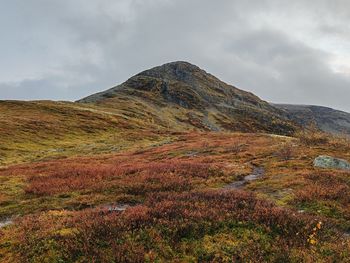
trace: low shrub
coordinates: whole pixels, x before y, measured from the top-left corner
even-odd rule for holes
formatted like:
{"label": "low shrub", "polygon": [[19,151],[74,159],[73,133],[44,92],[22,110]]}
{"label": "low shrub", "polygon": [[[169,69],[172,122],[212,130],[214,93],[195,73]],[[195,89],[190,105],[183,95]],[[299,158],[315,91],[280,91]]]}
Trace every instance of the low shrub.
{"label": "low shrub", "polygon": [[289,143],[286,143],[281,146],[276,153],[277,156],[281,159],[285,161],[287,161],[291,159],[293,157],[294,153],[293,145]]}
{"label": "low shrub", "polygon": [[309,128],[295,133],[294,137],[298,138],[302,144],[306,145],[307,146],[311,146],[324,145],[328,143],[331,135],[327,133],[321,131],[315,128]]}
{"label": "low shrub", "polygon": [[[65,216],[56,213],[43,215],[39,217],[30,216],[20,222],[17,237],[19,243],[14,252],[29,261],[82,262],[170,262],[189,261],[189,257],[204,262],[255,262],[278,261],[289,262],[305,254],[309,261],[340,259],[347,260],[346,254],[327,257],[318,252],[316,245],[322,245],[332,239],[327,222],[321,222],[319,218],[298,214],[291,210],[279,208],[269,202],[257,198],[254,194],[242,191],[196,191],[184,193],[169,193],[152,194],[146,199],[145,204],[130,208],[122,213],[116,213],[95,209],[78,212],[66,212]],[[338,242],[337,251],[344,248],[345,243]],[[314,227],[323,224],[315,232]]]}

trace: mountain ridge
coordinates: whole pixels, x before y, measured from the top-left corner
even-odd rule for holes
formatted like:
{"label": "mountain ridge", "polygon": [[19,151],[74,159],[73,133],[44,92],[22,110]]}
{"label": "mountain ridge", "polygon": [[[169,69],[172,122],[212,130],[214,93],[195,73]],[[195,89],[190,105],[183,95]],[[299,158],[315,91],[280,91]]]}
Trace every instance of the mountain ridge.
{"label": "mountain ridge", "polygon": [[314,126],[322,131],[327,132],[334,134],[350,134],[350,113],[343,111],[334,109],[330,107],[314,105],[308,105],[286,104],[273,104],[274,106],[286,111],[289,118],[304,127],[310,126]]}

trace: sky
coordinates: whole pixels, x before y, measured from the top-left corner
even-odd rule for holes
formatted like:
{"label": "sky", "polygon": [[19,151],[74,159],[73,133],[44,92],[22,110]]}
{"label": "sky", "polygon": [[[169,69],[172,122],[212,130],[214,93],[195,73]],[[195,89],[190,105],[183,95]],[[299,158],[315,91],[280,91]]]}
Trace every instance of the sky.
{"label": "sky", "polygon": [[0,0],[0,99],[34,100],[39,99],[66,100],[76,100],[96,92],[107,89],[123,82],[140,71],[172,61],[187,61],[200,67],[224,81],[237,87],[254,93],[263,99],[271,102],[284,103],[323,105],[350,112],[350,1],[344,0],[149,0]]}

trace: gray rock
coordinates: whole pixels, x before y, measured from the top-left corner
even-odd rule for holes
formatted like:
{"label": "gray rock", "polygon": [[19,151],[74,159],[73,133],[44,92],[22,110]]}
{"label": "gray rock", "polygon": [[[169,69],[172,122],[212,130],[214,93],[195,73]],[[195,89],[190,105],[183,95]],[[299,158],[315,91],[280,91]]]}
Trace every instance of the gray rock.
{"label": "gray rock", "polygon": [[325,168],[336,169],[350,170],[350,163],[345,160],[336,158],[329,156],[318,156],[314,161],[314,166],[317,167]]}

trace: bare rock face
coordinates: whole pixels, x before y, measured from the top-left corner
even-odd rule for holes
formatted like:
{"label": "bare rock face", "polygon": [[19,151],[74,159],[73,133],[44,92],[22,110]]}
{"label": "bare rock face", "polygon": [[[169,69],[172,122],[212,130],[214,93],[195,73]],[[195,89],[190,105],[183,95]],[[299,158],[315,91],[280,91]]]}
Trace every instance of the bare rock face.
{"label": "bare rock face", "polygon": [[77,102],[84,103],[93,103],[113,105],[118,105],[118,101],[124,100],[136,101],[145,105],[149,108],[154,109],[150,114],[154,114],[159,119],[172,121],[172,126],[182,125],[181,122],[198,129],[205,130],[223,130],[253,132],[262,132],[289,135],[295,131],[296,125],[286,117],[285,111],[277,108],[262,100],[253,94],[239,89],[222,81],[196,66],[182,61],[165,64],[142,72],[132,77],[122,84],[100,93],[94,94]]}
{"label": "bare rock face", "polygon": [[336,158],[329,156],[318,156],[314,161],[314,166],[322,168],[335,169],[350,170],[350,163],[345,160]]}

